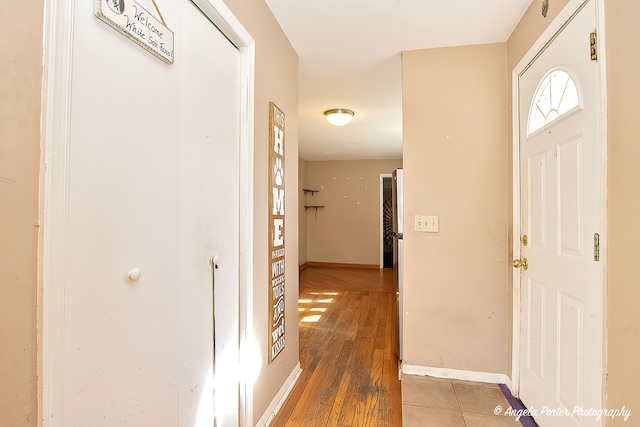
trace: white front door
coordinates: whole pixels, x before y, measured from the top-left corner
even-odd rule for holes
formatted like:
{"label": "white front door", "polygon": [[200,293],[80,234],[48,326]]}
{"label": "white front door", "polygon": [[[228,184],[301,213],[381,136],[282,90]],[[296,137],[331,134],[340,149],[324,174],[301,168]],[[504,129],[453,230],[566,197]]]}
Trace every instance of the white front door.
{"label": "white front door", "polygon": [[[519,94],[521,197],[521,259],[527,258],[528,269],[521,268],[520,397],[526,406],[537,411],[536,421],[542,426],[592,426],[601,425],[597,418],[579,410],[601,409],[603,372],[602,351],[603,320],[602,307],[602,265],[594,259],[594,236],[602,232],[601,210],[602,206],[598,102],[598,89],[597,63],[590,58],[589,36],[596,28],[595,0],[590,0],[520,77],[518,83]],[[546,408],[557,413],[544,412]]]}
{"label": "white front door", "polygon": [[[46,328],[45,364],[52,364],[45,386],[46,426],[112,426],[197,427],[214,425],[214,410],[218,427],[238,426],[239,378],[239,140],[241,89],[240,53],[190,1],[180,0],[162,4],[164,18],[175,34],[175,63],[168,66],[94,16],[94,2],[75,0],[72,45],[71,101],[67,167],[69,181],[58,184],[67,192],[66,217],[58,220],[67,227],[62,253],[49,255],[66,271],[62,283],[44,282],[44,297],[62,301],[53,308],[65,319],[62,324]],[[218,256],[215,278],[215,356],[214,351],[213,270],[209,259]],[[139,1],[153,13],[151,2]]]}

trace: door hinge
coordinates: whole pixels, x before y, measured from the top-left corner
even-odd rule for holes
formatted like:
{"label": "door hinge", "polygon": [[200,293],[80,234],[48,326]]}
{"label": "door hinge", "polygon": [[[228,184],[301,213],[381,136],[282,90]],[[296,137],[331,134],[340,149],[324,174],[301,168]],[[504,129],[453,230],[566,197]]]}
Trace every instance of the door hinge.
{"label": "door hinge", "polygon": [[594,261],[599,261],[600,257],[600,237],[598,233],[594,233]]}
{"label": "door hinge", "polygon": [[598,58],[597,47],[597,36],[595,31],[590,34],[590,50],[591,60],[595,62]]}

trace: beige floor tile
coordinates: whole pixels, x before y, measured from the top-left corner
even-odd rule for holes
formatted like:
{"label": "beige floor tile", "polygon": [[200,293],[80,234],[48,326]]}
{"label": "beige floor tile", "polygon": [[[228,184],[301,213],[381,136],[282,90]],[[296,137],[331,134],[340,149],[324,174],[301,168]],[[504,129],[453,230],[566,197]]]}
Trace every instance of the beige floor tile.
{"label": "beige floor tile", "polygon": [[460,411],[454,390],[450,382],[436,381],[426,380],[422,378],[404,377],[401,382],[402,392],[402,403],[412,405],[426,407]]}
{"label": "beige floor tile", "polygon": [[442,382],[451,383],[452,380],[445,378],[441,378],[428,376],[414,375],[402,374],[402,379],[408,378],[417,380],[421,381],[425,381]]}
{"label": "beige floor tile", "polygon": [[463,384],[476,386],[481,387],[485,387],[489,388],[500,389],[500,385],[493,383],[487,383],[471,381],[455,380],[451,380],[452,384]]}
{"label": "beige floor tile", "polygon": [[463,413],[477,413],[479,414],[494,415],[495,407],[500,406],[504,409],[510,406],[500,388],[494,388],[457,382],[452,384],[460,407]]}
{"label": "beige floor tile", "polygon": [[470,413],[464,413],[463,416],[467,427],[516,427],[521,426],[521,422],[516,421],[514,417],[489,415]]}
{"label": "beige floor tile", "polygon": [[465,422],[462,415],[459,411],[445,410],[447,409],[431,408],[408,405],[403,405],[403,427],[465,427]]}

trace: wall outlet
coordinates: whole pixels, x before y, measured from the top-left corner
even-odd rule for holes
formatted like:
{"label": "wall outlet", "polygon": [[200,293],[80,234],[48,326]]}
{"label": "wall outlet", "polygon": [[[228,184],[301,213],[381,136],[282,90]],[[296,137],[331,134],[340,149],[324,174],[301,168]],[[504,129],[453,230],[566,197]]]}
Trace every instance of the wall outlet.
{"label": "wall outlet", "polygon": [[414,220],[414,231],[423,232],[439,232],[439,217],[435,215],[415,215]]}

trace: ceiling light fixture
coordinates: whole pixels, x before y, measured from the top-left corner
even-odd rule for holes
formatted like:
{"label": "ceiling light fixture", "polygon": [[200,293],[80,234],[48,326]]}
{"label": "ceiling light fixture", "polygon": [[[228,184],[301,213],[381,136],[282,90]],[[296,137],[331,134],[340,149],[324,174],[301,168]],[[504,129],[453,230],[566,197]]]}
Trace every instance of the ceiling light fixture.
{"label": "ceiling light fixture", "polygon": [[326,119],[333,125],[338,126],[342,126],[348,124],[352,119],[354,115],[353,111],[346,109],[332,109],[324,112]]}

